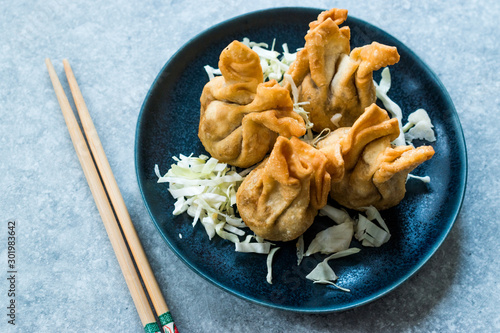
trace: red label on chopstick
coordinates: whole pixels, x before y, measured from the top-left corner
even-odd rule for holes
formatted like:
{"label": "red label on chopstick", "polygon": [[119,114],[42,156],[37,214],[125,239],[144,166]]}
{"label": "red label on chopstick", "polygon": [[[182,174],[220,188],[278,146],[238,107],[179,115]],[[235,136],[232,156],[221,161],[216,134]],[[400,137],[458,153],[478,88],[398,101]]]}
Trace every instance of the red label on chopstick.
{"label": "red label on chopstick", "polygon": [[170,312],[166,312],[158,317],[164,333],[179,333],[176,327]]}

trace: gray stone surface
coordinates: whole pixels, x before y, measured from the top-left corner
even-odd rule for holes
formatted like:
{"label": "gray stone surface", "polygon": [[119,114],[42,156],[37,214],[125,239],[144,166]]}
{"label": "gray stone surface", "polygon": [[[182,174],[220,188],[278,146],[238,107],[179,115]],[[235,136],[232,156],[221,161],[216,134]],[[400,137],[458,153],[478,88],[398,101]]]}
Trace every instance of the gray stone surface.
{"label": "gray stone surface", "polygon": [[[469,170],[467,193],[460,216],[445,243],[420,271],[391,294],[360,308],[330,315],[303,315],[264,308],[235,297],[210,284],[190,270],[171,252],[154,227],[142,202],[135,175],[133,147],[136,121],[143,100],[157,73],[173,53],[193,36],[214,24],[237,15],[272,6],[269,1],[170,1],[23,1],[0,1],[0,222],[0,332],[142,332],[140,321],[114,255],[70,140],[44,64],[44,57],[51,57],[60,78],[64,77],[61,60],[67,57],[71,62],[124,197],[164,294],[181,332],[362,332],[367,331],[412,332],[500,332],[500,283],[498,200],[500,196],[500,147],[498,140],[500,93],[500,62],[498,22],[500,2],[496,1],[369,1],[309,1],[306,6],[325,8],[335,6],[349,9],[351,15],[365,20],[387,31],[411,48],[435,71],[451,95],[462,123],[468,148]],[[7,219],[17,219],[17,318],[15,328],[7,324]],[[305,5],[303,1],[274,1],[273,6]]]}

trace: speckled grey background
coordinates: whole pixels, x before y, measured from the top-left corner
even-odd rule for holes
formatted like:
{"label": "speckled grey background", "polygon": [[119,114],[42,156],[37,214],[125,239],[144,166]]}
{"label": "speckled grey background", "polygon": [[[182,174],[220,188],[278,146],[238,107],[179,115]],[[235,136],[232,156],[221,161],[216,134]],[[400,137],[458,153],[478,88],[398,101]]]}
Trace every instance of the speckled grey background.
{"label": "speckled grey background", "polygon": [[[411,332],[500,332],[500,283],[498,200],[500,196],[500,146],[498,142],[500,91],[500,35],[497,28],[500,6],[498,1],[365,1],[273,1],[274,6],[340,7],[349,9],[351,15],[365,20],[387,31],[415,51],[437,74],[449,91],[461,119],[468,147],[469,171],[467,193],[461,213],[450,235],[435,255],[415,276],[387,296],[361,308],[331,315],[302,315],[264,308],[235,297],[210,284],[192,272],[171,252],[154,227],[143,204],[136,181],[133,150],[136,120],[143,100],[156,75],[172,54],[193,36],[214,24],[243,13],[272,6],[269,1],[161,1],[14,1],[0,1],[0,310],[0,332],[142,332],[140,321],[114,255],[71,143],[44,64],[44,57],[51,57],[60,76],[64,77],[61,60],[68,57],[72,65],[132,217],[180,332],[362,332],[366,331]],[[7,219],[17,219],[17,318],[15,328],[7,324]]]}

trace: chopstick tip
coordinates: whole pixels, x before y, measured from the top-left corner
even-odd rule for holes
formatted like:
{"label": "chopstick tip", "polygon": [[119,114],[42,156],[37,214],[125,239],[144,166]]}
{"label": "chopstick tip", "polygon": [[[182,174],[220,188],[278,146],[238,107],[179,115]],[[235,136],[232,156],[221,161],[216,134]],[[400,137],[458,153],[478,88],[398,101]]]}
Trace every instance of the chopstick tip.
{"label": "chopstick tip", "polygon": [[52,63],[50,59],[50,58],[47,57],[45,60],[45,62],[46,66],[49,71],[49,73],[54,70]]}
{"label": "chopstick tip", "polygon": [[72,73],[71,67],[68,60],[67,59],[63,59],[63,66],[66,72],[68,73],[68,71],[71,71]]}

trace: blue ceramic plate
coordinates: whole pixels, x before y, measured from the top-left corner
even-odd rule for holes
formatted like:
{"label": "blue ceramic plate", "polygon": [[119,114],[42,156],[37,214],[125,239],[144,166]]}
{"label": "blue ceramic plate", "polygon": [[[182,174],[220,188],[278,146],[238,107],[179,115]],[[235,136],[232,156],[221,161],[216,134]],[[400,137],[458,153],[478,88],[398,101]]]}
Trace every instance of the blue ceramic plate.
{"label": "blue ceramic plate", "polygon": [[[206,63],[217,68],[219,53],[232,41],[248,37],[254,41],[271,43],[275,37],[278,50],[285,41],[291,50],[302,47],[309,22],[314,20],[321,10],[306,8],[277,8],[245,14],[217,25],[202,33],[183,46],[167,63],[157,77],[146,98],[138,118],[135,153],[138,182],[147,208],[160,233],[175,253],[194,271],[221,288],[245,299],[271,307],[302,312],[330,312],[344,310],[365,304],[388,293],[415,273],[435,252],[448,234],[459,212],[464,194],[466,181],[466,149],[460,123],[450,97],[434,73],[406,46],[383,31],[361,20],[350,17],[346,23],[351,29],[351,46],[356,47],[376,41],[397,47],[401,57],[400,63],[391,66],[392,86],[389,94],[403,109],[405,116],[419,108],[427,109],[435,127],[437,141],[432,144],[436,152],[434,157],[416,170],[414,174],[431,176],[432,182],[428,185],[412,179],[407,184],[407,195],[400,205],[382,213],[393,235],[390,241],[379,248],[365,248],[358,254],[329,262],[339,277],[338,284],[351,290],[350,294],[328,286],[315,284],[304,278],[324,256],[307,257],[300,266],[296,265],[295,242],[284,243],[275,256],[273,285],[266,283],[266,255],[235,253],[233,243],[217,238],[210,242],[201,224],[193,228],[188,215],[172,216],[173,200],[167,190],[168,184],[157,184],[153,165],[158,164],[162,172],[166,172],[173,161],[172,156],[206,153],[197,136],[201,92],[208,79],[203,67]],[[317,232],[332,224],[319,216],[304,236],[306,247]],[[360,245],[353,241],[353,246]]]}

